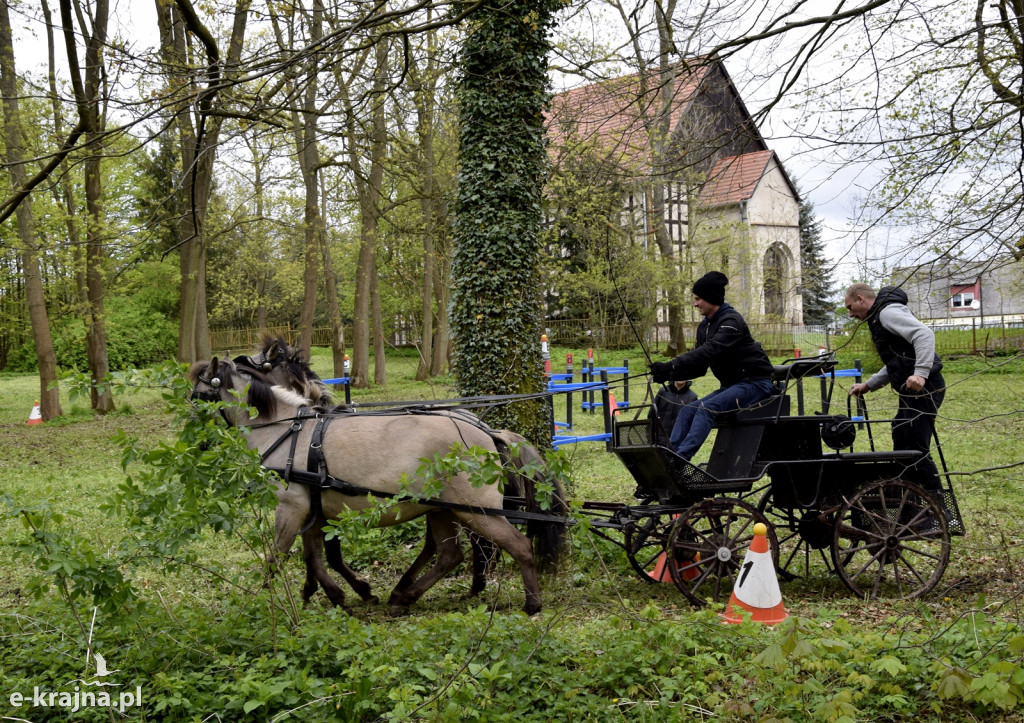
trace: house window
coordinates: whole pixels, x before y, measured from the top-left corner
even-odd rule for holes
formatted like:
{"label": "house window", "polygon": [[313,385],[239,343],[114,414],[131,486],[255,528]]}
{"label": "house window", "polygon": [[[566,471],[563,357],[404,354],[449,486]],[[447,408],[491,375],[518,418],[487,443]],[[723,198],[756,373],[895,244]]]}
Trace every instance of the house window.
{"label": "house window", "polygon": [[950,307],[954,309],[969,309],[975,298],[973,292],[958,292],[960,293],[953,294],[950,299]]}

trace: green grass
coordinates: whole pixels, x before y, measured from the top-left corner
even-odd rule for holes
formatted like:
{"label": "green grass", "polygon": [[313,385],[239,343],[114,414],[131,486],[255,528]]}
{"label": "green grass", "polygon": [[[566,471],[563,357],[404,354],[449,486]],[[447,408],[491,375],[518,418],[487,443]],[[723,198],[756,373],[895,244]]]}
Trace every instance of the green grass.
{"label": "green grass", "polygon": [[[146,607],[122,630],[115,618],[100,616],[97,635],[125,646],[108,657],[128,666],[184,721],[220,711],[223,719],[242,719],[243,713],[219,709],[215,695],[193,712],[172,700],[173,681],[196,696],[211,689],[199,673],[234,691],[249,685],[243,655],[257,679],[266,684],[305,667],[310,693],[299,702],[321,697],[346,706],[361,695],[374,705],[349,711],[353,718],[404,717],[406,699],[421,702],[434,693],[485,719],[501,717],[486,705],[510,705],[503,693],[514,681],[551,698],[533,698],[537,716],[631,719],[698,719],[700,707],[725,720],[758,719],[773,712],[793,718],[829,718],[825,704],[841,705],[844,690],[861,691],[852,700],[863,717],[932,719],[1020,719],[1020,714],[991,705],[943,702],[930,692],[956,650],[976,649],[976,662],[995,654],[1016,665],[1021,659],[1020,633],[1024,530],[1018,518],[1021,497],[1024,426],[1024,362],[968,359],[946,364],[949,388],[938,429],[969,535],[954,540],[950,564],[939,588],[922,602],[857,601],[833,577],[815,577],[782,586],[786,608],[810,627],[799,633],[808,640],[833,635],[850,648],[836,660],[897,656],[920,677],[919,686],[879,671],[867,690],[833,669],[828,644],[806,665],[795,659],[751,688],[732,674],[759,677],[750,660],[787,638],[783,633],[750,627],[721,631],[712,613],[693,611],[672,585],[648,585],[635,577],[619,547],[577,530],[571,555],[559,577],[543,579],[545,611],[533,624],[521,620],[522,584],[507,560],[493,577],[482,601],[500,611],[496,622],[462,598],[470,582],[465,574],[452,574],[424,596],[409,619],[395,623],[383,606],[354,605],[354,622],[347,621],[318,593],[293,631],[268,614],[257,585],[258,562],[232,538],[208,534],[198,548],[199,558],[244,581],[237,588],[195,566],[168,573],[155,564],[131,571]],[[102,551],[114,548],[125,532],[125,523],[101,507],[124,478],[114,434],[121,428],[147,440],[172,439],[176,431],[156,389],[116,398],[123,413],[100,417],[62,397],[66,417],[37,427],[24,424],[39,389],[35,376],[2,375],[0,383],[0,493],[24,506],[42,501],[73,514],[64,525]],[[37,574],[30,557],[15,555],[24,527],[4,512],[0,517],[0,650],[13,679],[47,681],[68,666],[64,657],[52,661],[42,649],[80,655],[82,642],[54,588],[39,601],[28,593]],[[620,462],[597,442],[564,447],[572,462],[575,499],[632,502],[634,482]],[[366,536],[350,557],[379,592],[386,592],[419,549],[422,527],[417,523]],[[354,401],[449,398],[456,393],[450,379],[415,383],[416,357],[397,353],[389,356],[387,385],[353,392]],[[597,353],[596,364],[617,367],[626,357],[637,376],[647,368],[641,351]],[[872,420],[892,417],[896,397],[881,390],[867,397]],[[584,435],[602,430],[601,416],[574,412],[575,430]],[[898,684],[911,707],[877,703],[882,686]],[[255,721],[293,705],[267,692],[270,703],[250,714]],[[346,676],[355,670],[390,687],[363,691]],[[413,715],[442,721],[459,718],[439,703]],[[329,351],[317,349],[311,362],[321,376],[332,377]],[[459,655],[490,662],[467,683]],[[631,379],[630,399],[636,406],[648,396],[645,379]],[[282,575],[297,586],[301,578],[301,562],[295,555]],[[702,691],[700,703],[670,688],[681,683]],[[530,671],[532,664],[545,661],[550,687]],[[566,349],[552,349],[554,372],[562,371]],[[825,681],[825,694],[803,689],[810,678]],[[696,383],[699,395],[715,388],[710,376]],[[877,429],[875,444],[888,449],[887,429]],[[331,692],[331,683],[347,685],[348,698]],[[441,688],[445,680],[458,680],[461,693]],[[812,412],[817,386],[809,385],[806,398]],[[89,618],[92,605],[80,599],[79,612]],[[37,715],[8,709],[7,714],[35,720]],[[845,412],[845,390],[837,389],[836,401]],[[573,349],[577,371],[586,350]],[[504,670],[492,666],[503,655],[509,660]],[[762,713],[757,697],[774,700]],[[319,703],[306,713],[326,716]],[[406,688],[413,676],[422,690]],[[973,680],[987,668],[968,670]],[[787,696],[803,702],[790,709]],[[982,609],[990,623],[978,623]]]}

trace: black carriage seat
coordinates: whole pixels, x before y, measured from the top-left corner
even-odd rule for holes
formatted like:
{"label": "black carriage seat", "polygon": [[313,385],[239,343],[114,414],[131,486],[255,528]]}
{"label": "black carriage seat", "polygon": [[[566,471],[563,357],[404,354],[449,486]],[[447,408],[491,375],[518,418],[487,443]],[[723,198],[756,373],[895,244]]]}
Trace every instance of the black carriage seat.
{"label": "black carriage seat", "polygon": [[660,423],[656,416],[615,422],[612,448],[637,483],[636,496],[641,499],[656,498],[663,504],[691,504],[701,499],[728,492],[745,491],[750,489],[753,480],[720,480],[705,470],[681,458],[670,448],[658,443],[653,426]]}
{"label": "black carriage seat", "polygon": [[820,356],[794,359],[787,363],[773,366],[772,381],[783,391],[791,380],[798,380],[808,376],[817,376],[826,375],[833,371],[836,365],[834,353]]}
{"label": "black carriage seat", "polygon": [[708,473],[719,479],[747,479],[760,476],[760,472],[754,468],[766,426],[774,426],[781,418],[789,416],[790,400],[787,395],[779,393],[770,396],[752,407],[717,415],[714,425],[717,432],[707,465]]}

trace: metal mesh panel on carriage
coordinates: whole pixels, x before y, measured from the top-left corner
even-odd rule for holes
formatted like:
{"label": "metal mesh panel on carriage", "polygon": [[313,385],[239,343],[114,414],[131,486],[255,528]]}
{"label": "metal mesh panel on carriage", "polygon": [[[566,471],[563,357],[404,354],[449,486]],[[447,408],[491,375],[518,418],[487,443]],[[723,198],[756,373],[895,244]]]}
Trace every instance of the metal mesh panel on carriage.
{"label": "metal mesh panel on carriage", "polygon": [[941,504],[949,513],[947,521],[949,531],[951,535],[961,536],[965,535],[965,528],[951,483],[947,479],[942,489],[942,499]]}
{"label": "metal mesh panel on carriage", "polygon": [[[866,452],[830,455],[822,458],[826,466],[824,473],[830,484],[830,491],[834,494],[825,496],[834,498],[850,494],[859,487],[874,481],[902,479],[909,481],[917,481],[907,474],[913,462],[921,453],[908,450],[896,451],[886,451]],[[964,536],[966,529],[952,487],[947,477],[942,479],[941,499],[940,503],[948,513],[947,524],[950,534],[956,536]]]}
{"label": "metal mesh panel on carriage", "polygon": [[613,435],[613,450],[637,482],[636,497],[657,497],[660,501],[681,500],[693,500],[725,492],[750,490],[751,480],[719,480],[675,454],[671,449],[653,443],[653,425],[658,423],[656,419],[652,418],[616,422]]}

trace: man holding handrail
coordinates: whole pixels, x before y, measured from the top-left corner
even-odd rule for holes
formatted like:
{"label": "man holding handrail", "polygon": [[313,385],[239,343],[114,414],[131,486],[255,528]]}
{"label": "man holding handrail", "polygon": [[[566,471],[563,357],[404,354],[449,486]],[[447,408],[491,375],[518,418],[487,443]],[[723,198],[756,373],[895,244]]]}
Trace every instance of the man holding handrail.
{"label": "man holding handrail", "polygon": [[910,478],[930,494],[945,508],[938,470],[930,455],[930,446],[938,410],[944,399],[945,387],[940,356],[936,353],[934,332],[919,321],[907,307],[908,297],[902,289],[890,286],[881,288],[877,293],[867,284],[855,283],[846,291],[845,304],[851,317],[867,322],[873,342],[885,366],[866,381],[852,385],[848,394],[858,397],[889,384],[898,393],[898,410],[892,425],[893,450],[913,450],[922,452],[924,456],[909,470]]}

